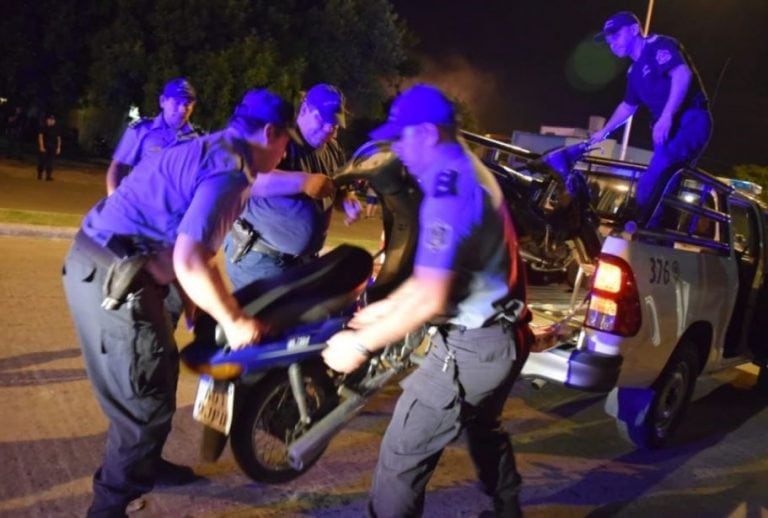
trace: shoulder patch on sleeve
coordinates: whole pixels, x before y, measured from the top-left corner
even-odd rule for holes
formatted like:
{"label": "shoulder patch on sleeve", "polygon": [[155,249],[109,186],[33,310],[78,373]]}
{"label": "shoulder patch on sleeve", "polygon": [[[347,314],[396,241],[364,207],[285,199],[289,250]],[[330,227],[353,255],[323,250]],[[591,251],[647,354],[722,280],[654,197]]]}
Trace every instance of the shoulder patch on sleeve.
{"label": "shoulder patch on sleeve", "polygon": [[194,124],[190,124],[190,126],[192,130],[190,133],[192,136],[197,137],[206,135],[207,133],[203,128],[199,126]]}
{"label": "shoulder patch on sleeve", "polygon": [[663,65],[668,62],[669,62],[672,56],[670,51],[667,49],[662,48],[662,49],[657,50],[655,58],[659,65]]}
{"label": "shoulder patch on sleeve", "polygon": [[458,194],[457,189],[457,185],[458,172],[451,170],[439,172],[436,176],[433,192],[433,196],[437,198],[441,197],[454,196]]}
{"label": "shoulder patch on sleeve", "polygon": [[135,129],[141,126],[152,122],[152,118],[140,118],[128,124],[129,129],[130,128]]}
{"label": "shoulder patch on sleeve", "polygon": [[431,252],[439,252],[447,249],[451,242],[453,231],[453,227],[445,221],[439,220],[435,220],[428,225],[426,229],[425,238],[426,238],[424,243]]}

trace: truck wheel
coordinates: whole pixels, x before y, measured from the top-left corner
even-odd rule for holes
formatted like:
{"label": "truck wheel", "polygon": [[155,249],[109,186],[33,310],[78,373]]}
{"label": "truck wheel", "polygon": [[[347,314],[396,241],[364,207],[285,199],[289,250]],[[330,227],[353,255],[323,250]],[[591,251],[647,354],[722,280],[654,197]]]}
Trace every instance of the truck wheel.
{"label": "truck wheel", "polygon": [[622,436],[639,447],[651,449],[660,448],[666,444],[679,424],[689,404],[699,370],[699,356],[693,344],[686,342],[681,344],[668,362],[665,368],[652,387],[654,394],[645,416],[632,422],[617,420],[617,425]]}

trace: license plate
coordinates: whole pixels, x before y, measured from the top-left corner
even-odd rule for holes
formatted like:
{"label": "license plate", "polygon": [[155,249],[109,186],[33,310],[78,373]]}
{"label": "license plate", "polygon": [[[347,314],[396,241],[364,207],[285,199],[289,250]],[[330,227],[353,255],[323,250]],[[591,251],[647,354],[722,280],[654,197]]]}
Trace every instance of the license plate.
{"label": "license plate", "polygon": [[226,435],[229,434],[232,421],[234,397],[234,384],[227,381],[217,381],[207,376],[200,376],[193,412],[193,418],[198,421]]}

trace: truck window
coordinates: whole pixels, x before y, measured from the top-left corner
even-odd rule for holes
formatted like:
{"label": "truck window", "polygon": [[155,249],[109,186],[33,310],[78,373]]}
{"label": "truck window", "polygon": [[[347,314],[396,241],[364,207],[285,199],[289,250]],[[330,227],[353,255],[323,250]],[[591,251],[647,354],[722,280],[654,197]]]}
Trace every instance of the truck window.
{"label": "truck window", "polygon": [[617,174],[613,175],[606,173],[601,174],[596,172],[590,172],[587,177],[592,197],[592,203],[597,215],[603,218],[613,218],[620,213],[626,203],[632,181],[631,178]]}
{"label": "truck window", "polygon": [[758,227],[754,211],[749,206],[739,203],[731,202],[731,230],[733,237],[733,247],[738,257],[742,260],[749,261],[753,260],[759,256],[759,250]]}
{"label": "truck window", "polygon": [[[665,213],[671,213],[669,217],[661,220],[667,222],[667,228],[685,233],[691,236],[704,239],[718,241],[720,237],[719,222],[705,216],[701,216],[684,210],[665,208]],[[707,185],[693,179],[686,179],[679,185],[676,194],[677,199],[689,205],[719,211],[721,205],[718,200],[717,193]]]}

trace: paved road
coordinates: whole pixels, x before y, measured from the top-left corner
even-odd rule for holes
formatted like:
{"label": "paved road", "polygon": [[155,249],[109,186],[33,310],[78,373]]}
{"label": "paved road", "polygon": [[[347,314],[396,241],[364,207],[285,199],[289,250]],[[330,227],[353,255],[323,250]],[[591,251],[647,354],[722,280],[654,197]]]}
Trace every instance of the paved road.
{"label": "paved road", "polygon": [[[749,391],[755,373],[732,370],[699,381],[697,395],[675,445],[660,452],[638,452],[617,437],[612,420],[602,412],[603,398],[549,385],[538,391],[519,381],[504,408],[504,425],[513,435],[520,469],[526,482],[521,496],[529,517],[631,516],[720,516],[749,517],[768,516],[768,441],[764,440],[768,426],[768,400]],[[82,516],[89,502],[90,477],[102,454],[106,424],[90,391],[60,286],[60,265],[69,243],[63,239],[0,235],[0,457],[0,517]],[[170,459],[191,465],[207,479],[189,487],[151,493],[147,507],[135,517],[175,516],[211,517],[290,516],[348,517],[361,516],[378,446],[398,392],[395,385],[376,398],[334,441],[320,462],[298,481],[280,486],[257,485],[241,474],[228,451],[216,465],[198,461],[199,429],[190,416],[196,381],[191,373],[182,373],[179,390],[179,408],[165,453]],[[476,516],[490,504],[475,488],[473,469],[461,441],[447,449],[428,491],[426,516]],[[71,183],[63,171],[55,182],[38,184],[20,167],[12,174],[0,162],[0,207],[28,208],[8,187],[30,195],[37,210],[44,210],[46,196],[64,200],[70,191],[79,205],[66,209],[75,212],[99,197],[102,179],[98,171],[73,171]],[[189,337],[180,332],[177,337],[182,345]]]}
{"label": "paved road", "polygon": [[[522,381],[514,389],[504,411],[505,426],[512,432],[525,485],[522,496],[529,517],[689,515],[694,516],[766,516],[768,441],[764,440],[768,421],[767,401],[748,391],[754,374],[733,370],[700,382],[698,395],[677,445],[660,452],[637,452],[617,438],[612,421],[602,412],[602,398],[552,386],[536,391]],[[90,475],[101,457],[106,424],[91,394],[59,284],[60,263],[68,245],[66,240],[0,236],[0,407],[0,516],[80,516],[88,505]],[[336,438],[322,460],[301,480],[281,486],[259,485],[242,476],[228,452],[216,465],[198,461],[199,429],[190,416],[196,381],[191,373],[182,373],[179,391],[179,408],[166,452],[169,458],[192,465],[208,480],[183,488],[151,493],[148,508],[136,516],[360,516],[380,440],[397,394],[395,386],[379,396]],[[472,467],[461,443],[449,447],[431,484],[427,504],[427,516],[475,516],[489,504],[475,488]]]}

